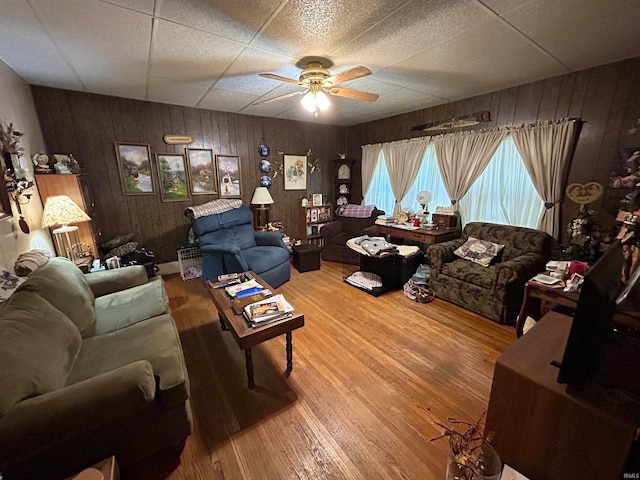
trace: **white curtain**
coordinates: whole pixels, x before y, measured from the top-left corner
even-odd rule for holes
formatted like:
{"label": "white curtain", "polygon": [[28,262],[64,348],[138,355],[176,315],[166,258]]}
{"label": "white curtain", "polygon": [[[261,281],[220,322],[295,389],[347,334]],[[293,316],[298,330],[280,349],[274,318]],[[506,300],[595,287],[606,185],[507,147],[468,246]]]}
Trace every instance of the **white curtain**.
{"label": "white curtain", "polygon": [[402,201],[402,210],[418,211],[421,208],[416,198],[419,191],[429,191],[432,195],[431,200],[428,205],[429,212],[433,212],[436,206],[447,206],[451,203],[445,188],[440,174],[433,144],[431,142],[427,147],[420,167],[412,186],[407,192]]}
{"label": "white curtain", "polygon": [[507,133],[504,129],[476,133],[464,132],[433,137],[440,172],[452,204],[456,204],[466,193],[474,182],[484,170],[501,142]]}
{"label": "white curtain", "polygon": [[525,166],[538,193],[545,202],[545,207],[539,220],[538,228],[548,233],[557,239],[560,233],[559,228],[560,212],[557,206],[564,194],[563,187],[578,128],[578,122],[574,119],[565,119],[559,121],[545,122],[514,128],[511,132],[515,144],[524,162]]}
{"label": "white curtain", "polygon": [[393,215],[397,214],[401,209],[401,202],[406,193],[413,183],[423,158],[427,145],[429,141],[429,137],[421,137],[412,139],[382,144],[382,149],[395,200]]}
{"label": "white curtain", "polygon": [[484,171],[473,184],[459,203],[461,216],[464,224],[473,221],[477,221],[519,226],[537,229],[539,219],[544,207],[544,202],[537,192],[530,178],[523,161],[516,148],[511,136],[507,136],[501,143],[493,157]]}
{"label": "white curtain", "polygon": [[363,198],[365,197],[370,187],[373,176],[378,160],[382,146],[381,144],[362,145],[361,177],[362,181],[362,188]]}
{"label": "white curtain", "polygon": [[388,215],[392,215],[395,202],[390,181],[385,162],[383,158],[382,150],[380,150],[378,158],[376,162],[371,182],[364,197],[364,205],[375,205],[378,209],[382,210]]}

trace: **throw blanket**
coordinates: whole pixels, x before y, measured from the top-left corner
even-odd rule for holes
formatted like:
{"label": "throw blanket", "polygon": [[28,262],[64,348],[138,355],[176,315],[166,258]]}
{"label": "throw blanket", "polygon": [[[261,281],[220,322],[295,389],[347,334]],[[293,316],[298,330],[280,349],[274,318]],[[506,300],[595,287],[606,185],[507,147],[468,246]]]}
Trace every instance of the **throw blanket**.
{"label": "throw blanket", "polygon": [[340,206],[336,213],[337,215],[345,217],[358,218],[366,218],[370,217],[372,213],[375,209],[375,205],[364,205],[347,204]]}
{"label": "throw blanket", "polygon": [[218,199],[198,206],[190,207],[185,210],[185,215],[192,220],[194,220],[200,217],[216,214],[220,214],[233,209],[238,208],[242,205],[242,201],[238,199]]}

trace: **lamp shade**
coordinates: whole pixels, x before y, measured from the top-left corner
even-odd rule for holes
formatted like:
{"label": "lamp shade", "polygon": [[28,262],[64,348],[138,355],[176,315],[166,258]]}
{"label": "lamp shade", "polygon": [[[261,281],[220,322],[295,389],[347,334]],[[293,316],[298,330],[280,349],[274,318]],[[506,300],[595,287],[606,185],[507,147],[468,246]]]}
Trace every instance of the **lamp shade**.
{"label": "lamp shade", "polygon": [[268,189],[265,187],[256,187],[250,204],[256,205],[263,204],[273,204],[274,201],[270,194]]}
{"label": "lamp shade", "polygon": [[83,210],[66,195],[48,197],[45,202],[42,220],[42,228],[55,227],[75,223],[90,221],[91,219]]}

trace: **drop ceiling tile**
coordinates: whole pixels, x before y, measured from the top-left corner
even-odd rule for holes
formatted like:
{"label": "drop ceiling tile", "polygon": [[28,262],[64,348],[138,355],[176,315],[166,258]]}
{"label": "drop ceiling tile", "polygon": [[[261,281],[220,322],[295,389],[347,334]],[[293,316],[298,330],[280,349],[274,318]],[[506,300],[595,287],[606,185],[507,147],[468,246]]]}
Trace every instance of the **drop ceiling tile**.
{"label": "drop ceiling tile", "polygon": [[446,42],[470,29],[476,28],[495,16],[471,0],[430,0],[410,3],[390,17],[380,26],[367,32],[335,53],[348,62],[358,62],[376,71],[403,60],[429,48]]}
{"label": "drop ceiling tile", "polygon": [[327,56],[362,33],[393,12],[404,3],[393,0],[371,0],[365,3],[359,0],[328,1],[308,0],[290,0],[271,22],[251,44],[267,50],[298,58],[308,55],[316,55]]}
{"label": "drop ceiling tile", "polygon": [[439,98],[444,101],[451,101],[491,91],[495,88],[490,79],[485,81],[479,80],[475,76],[453,71],[432,71],[425,74],[426,80],[410,85],[410,88]]}
{"label": "drop ceiling tile", "polygon": [[246,44],[248,44],[273,13],[281,2],[281,0],[192,0],[188,1],[160,0],[159,16],[164,19]]}
{"label": "drop ceiling tile", "polygon": [[137,12],[144,13],[149,15],[153,15],[154,10],[154,6],[155,0],[99,0],[105,3],[111,4],[118,5],[125,8],[137,11]]}
{"label": "drop ceiling tile", "polygon": [[291,58],[253,48],[246,48],[235,60],[221,78],[216,83],[217,88],[257,95],[263,95],[283,84],[278,81],[261,77],[258,73],[275,73],[279,75],[297,80],[301,70],[295,66]]}
{"label": "drop ceiling tile", "polygon": [[151,76],[148,81],[146,100],[174,104],[190,106],[196,106],[206,93],[213,83],[209,81],[195,82],[177,81],[174,79],[169,79]]}
{"label": "drop ceiling tile", "polygon": [[560,2],[546,2],[542,0],[536,0],[508,12],[504,15],[505,19],[536,42],[540,46],[559,59],[575,57],[576,51],[583,52],[583,58],[593,58],[592,66],[608,61],[613,61],[620,58],[607,59],[603,58],[607,51],[614,49],[625,43],[631,43],[621,54],[633,56],[640,54],[640,30],[637,25],[640,14],[640,2],[633,0],[622,0],[614,2],[603,0],[592,0],[588,2],[581,0],[564,0]]}
{"label": "drop ceiling tile", "polygon": [[238,112],[248,105],[256,101],[258,97],[254,95],[245,94],[237,92],[231,96],[230,92],[216,88],[212,88],[204,97],[197,106],[199,108],[205,108],[215,110],[230,112]]}
{"label": "drop ceiling tile", "polygon": [[24,0],[4,0],[3,5],[3,11],[0,17],[0,59],[25,80],[32,84],[77,90],[84,90],[79,78],[64,57],[55,46],[30,7]]}
{"label": "drop ceiling tile", "polygon": [[151,74],[158,77],[178,79],[188,81],[215,81],[229,66],[244,48],[241,44],[206,33],[169,22],[161,20],[158,25],[152,47],[151,68]]}
{"label": "drop ceiling tile", "polygon": [[527,3],[529,3],[536,0],[481,0],[485,5],[498,14],[502,15],[511,10],[518,8]]}
{"label": "drop ceiling tile", "polygon": [[138,98],[144,95],[144,89],[149,41],[151,30],[151,19],[146,15],[94,0],[68,0],[63,3],[55,3],[45,0],[29,0],[36,13],[45,26],[57,48],[75,70],[88,91],[104,91],[121,92],[130,87],[129,97]]}

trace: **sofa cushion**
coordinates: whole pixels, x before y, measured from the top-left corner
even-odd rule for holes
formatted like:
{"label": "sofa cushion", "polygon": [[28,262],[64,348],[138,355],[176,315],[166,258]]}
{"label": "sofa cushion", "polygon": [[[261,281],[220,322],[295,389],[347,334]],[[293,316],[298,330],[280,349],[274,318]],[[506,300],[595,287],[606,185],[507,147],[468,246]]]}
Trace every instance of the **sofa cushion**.
{"label": "sofa cushion", "polygon": [[152,364],[154,376],[158,377],[159,397],[166,406],[185,401],[188,397],[188,379],[179,337],[174,323],[170,314],[164,314],[103,335],[98,335],[84,340],[76,362],[67,382],[70,385],[140,360],[147,360]]}
{"label": "sofa cushion", "polygon": [[445,263],[442,267],[442,275],[448,276],[456,279],[462,282],[476,285],[476,286],[488,289],[492,289],[496,281],[497,277],[496,266],[492,265],[488,267],[484,267],[478,264],[462,259],[458,259],[451,262]]}
{"label": "sofa cushion", "polygon": [[154,277],[154,279],[145,284],[95,298],[95,305],[96,321],[95,334],[100,335],[114,331],[144,320],[169,312],[169,302],[162,277]]}
{"label": "sofa cushion", "polygon": [[464,244],[454,251],[454,254],[462,258],[486,267],[498,256],[500,252],[504,249],[505,245],[499,244],[469,236],[467,240]]}
{"label": "sofa cushion", "polygon": [[40,295],[55,307],[64,313],[77,327],[83,338],[93,335],[95,324],[94,296],[80,269],[67,259],[62,257],[56,257],[30,275],[28,281],[21,286],[20,290],[36,293]]}
{"label": "sofa cushion", "polygon": [[30,397],[46,393],[62,387],[66,384],[68,375],[80,350],[81,336],[74,324],[60,311],[40,296],[26,291],[18,291],[0,308],[0,396],[0,418],[16,403]]}

